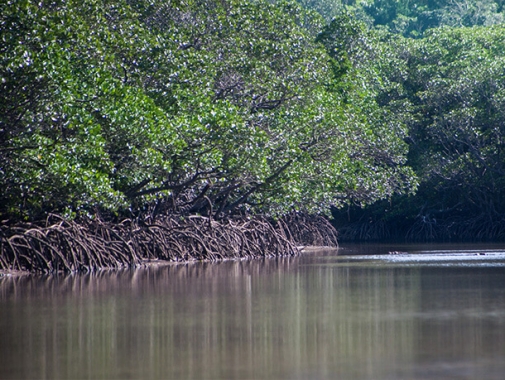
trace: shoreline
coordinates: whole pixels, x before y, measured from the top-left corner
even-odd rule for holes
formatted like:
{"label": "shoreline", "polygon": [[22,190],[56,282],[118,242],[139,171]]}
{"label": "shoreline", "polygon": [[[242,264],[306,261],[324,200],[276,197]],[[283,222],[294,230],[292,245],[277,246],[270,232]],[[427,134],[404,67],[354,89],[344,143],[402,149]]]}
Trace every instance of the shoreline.
{"label": "shoreline", "polygon": [[[217,260],[194,260],[174,261],[159,259],[144,259],[138,264],[131,268],[133,269],[146,268],[157,268],[174,265],[179,265],[203,263],[220,263],[226,261],[249,260],[255,260],[261,257],[245,257],[241,258],[224,258]],[[63,272],[47,273],[32,272],[27,270],[7,269],[0,269],[0,280],[4,278],[16,278],[33,275],[40,275],[53,276],[75,274],[80,274],[80,272],[62,273]],[[319,252],[332,251],[338,251],[340,247],[307,245],[295,247],[299,250],[299,255]],[[125,266],[120,268],[106,268],[98,269],[93,272],[100,271],[114,271],[127,269],[129,267]],[[287,256],[270,256],[262,258],[269,259],[273,259]],[[82,272],[83,275],[91,272]]]}
{"label": "shoreline", "polygon": [[175,215],[164,216],[149,224],[140,223],[127,219],[119,222],[96,219],[69,220],[57,215],[52,215],[44,222],[4,226],[0,225],[0,275],[18,275],[16,271],[34,273],[83,273],[111,269],[131,268],[159,263],[214,262],[225,260],[293,256],[327,247],[338,247],[338,233],[326,218],[319,216],[307,216],[295,213],[278,220],[272,220],[263,216],[241,217],[219,221],[203,216],[184,217]]}

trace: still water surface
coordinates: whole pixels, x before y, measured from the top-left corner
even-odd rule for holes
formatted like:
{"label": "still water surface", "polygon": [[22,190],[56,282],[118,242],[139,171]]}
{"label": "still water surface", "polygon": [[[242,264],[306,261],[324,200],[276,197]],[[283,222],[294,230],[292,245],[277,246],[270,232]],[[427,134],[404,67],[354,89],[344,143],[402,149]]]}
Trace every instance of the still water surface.
{"label": "still water surface", "polygon": [[[28,276],[17,278],[0,277],[0,379],[391,379],[505,379],[505,247],[463,246],[364,246],[342,246],[338,252],[312,252],[293,258],[176,265],[127,271],[58,277]],[[389,251],[402,252],[390,256]]]}

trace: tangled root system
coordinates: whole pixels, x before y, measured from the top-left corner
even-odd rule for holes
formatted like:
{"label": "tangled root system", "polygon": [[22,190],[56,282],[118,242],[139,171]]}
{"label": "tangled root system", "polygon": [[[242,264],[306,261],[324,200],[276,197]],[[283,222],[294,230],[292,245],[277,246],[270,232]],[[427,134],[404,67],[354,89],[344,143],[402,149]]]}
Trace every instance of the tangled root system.
{"label": "tangled root system", "polygon": [[128,265],[135,265],[140,263],[141,257],[135,252],[130,243],[126,240],[112,228],[98,221],[81,224],[52,215],[47,220],[45,225],[25,224],[9,228],[2,226],[0,239],[0,265],[2,269],[25,270],[25,271],[51,273],[63,271],[68,272],[85,272],[103,268],[118,268]]}
{"label": "tangled root system", "polygon": [[71,221],[52,214],[43,224],[25,224],[13,226],[0,226],[0,269],[48,273],[65,272],[90,272],[102,269],[134,267],[151,260],[180,261],[220,260],[227,259],[284,256],[298,255],[300,245],[315,245],[336,246],[336,231],[324,218],[304,216],[300,214],[291,214],[275,223],[260,217],[243,217],[219,222],[203,216],[174,216],[159,218],[155,223],[145,224],[126,219],[120,223],[108,223],[99,219],[87,220],[81,222]]}
{"label": "tangled root system", "polygon": [[316,246],[337,247],[338,243],[337,239],[338,233],[332,224],[324,217],[316,215],[308,215],[303,213],[293,212],[286,215],[277,222],[277,228],[291,241],[300,246]]}

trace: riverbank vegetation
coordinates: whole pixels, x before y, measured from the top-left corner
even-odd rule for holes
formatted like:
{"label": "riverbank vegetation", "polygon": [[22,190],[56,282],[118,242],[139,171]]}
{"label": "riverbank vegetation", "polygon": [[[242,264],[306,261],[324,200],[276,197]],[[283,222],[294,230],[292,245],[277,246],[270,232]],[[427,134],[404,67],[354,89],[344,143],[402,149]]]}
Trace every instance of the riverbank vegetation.
{"label": "riverbank vegetation", "polygon": [[[66,270],[133,264],[155,255],[172,260],[188,257],[198,259],[271,254],[249,238],[255,228],[280,242],[272,248],[275,254],[296,252],[296,247],[321,239],[335,245],[333,229],[324,237],[294,238],[295,232],[314,231],[311,215],[329,215],[331,210],[343,238],[381,238],[404,234],[414,237],[449,237],[468,233],[490,238],[503,237],[502,157],[505,33],[501,25],[502,5],[492,1],[459,26],[448,4],[427,4],[415,9],[401,2],[330,2],[277,1],[157,0],[100,2],[95,0],[39,2],[16,0],[1,4],[0,91],[0,197],[2,266],[30,267],[41,256],[43,271]],[[116,245],[110,252],[121,251],[106,265],[92,255]],[[443,14],[436,23],[414,26],[428,11]],[[169,235],[153,239],[159,231],[189,231],[181,240]],[[379,16],[395,6],[388,23]],[[280,225],[291,214],[288,231]],[[211,235],[228,236],[214,244]],[[174,239],[176,250],[163,239]],[[240,226],[233,232],[222,234],[232,226]],[[466,27],[470,23],[495,26]],[[94,246],[103,239],[103,247]]]}
{"label": "riverbank vegetation", "polygon": [[[381,37],[373,49],[378,52],[383,45],[388,53],[379,55],[380,63],[378,74],[382,81],[390,83],[390,87],[380,91],[377,97],[380,107],[389,110],[393,116],[409,130],[404,140],[409,144],[408,162],[419,178],[419,187],[415,196],[394,195],[389,199],[364,207],[351,206],[342,210],[334,209],[333,214],[342,239],[359,240],[399,239],[426,241],[431,240],[501,240],[505,239],[504,149],[503,138],[505,131],[505,34],[503,1],[471,1],[451,2],[441,1],[411,3],[402,1],[362,3],[365,12],[373,7],[390,12],[390,23],[385,23],[376,18],[369,25]],[[424,15],[432,15],[433,24],[424,23],[419,33],[408,32],[408,28],[395,28],[408,15],[410,26],[423,20]]]}
{"label": "riverbank vegetation", "polygon": [[154,223],[140,224],[127,218],[118,223],[100,220],[96,218],[74,221],[51,214],[44,223],[19,223],[8,228],[2,226],[0,233],[3,238],[0,259],[0,269],[9,270],[51,273],[64,272],[90,272],[102,269],[115,269],[127,267],[135,267],[165,262],[208,261],[264,257],[292,256],[297,255],[304,247],[299,244],[331,247],[337,245],[336,231],[326,218],[315,216],[309,217],[297,214],[290,214],[274,222],[258,216],[249,218],[241,217],[229,218],[225,221],[215,221],[210,218],[194,215],[185,218],[170,216],[159,217]]}
{"label": "riverbank vegetation", "polygon": [[402,47],[393,42],[402,59],[402,65],[396,74],[398,91],[381,95],[384,107],[394,109],[397,116],[403,120],[409,129],[409,162],[421,181],[416,197],[393,196],[390,200],[362,209],[352,208],[346,216],[336,211],[337,218],[346,225],[345,230],[350,233],[349,238],[407,238],[412,240],[455,239],[505,239],[504,149],[503,138],[505,131],[505,27],[500,26],[432,30],[421,40],[406,40]]}
{"label": "riverbank vegetation", "polygon": [[[85,227],[88,218],[95,226],[101,219],[121,226],[124,220],[132,220],[135,226],[153,226],[166,218],[206,217],[210,228],[215,221],[225,226],[237,217],[252,218],[257,225],[266,218],[272,226],[285,215],[292,212],[318,213],[351,201],[364,204],[412,189],[415,185],[414,174],[405,164],[407,145],[400,139],[404,131],[399,123],[379,123],[384,117],[373,95],[362,90],[368,72],[348,64],[345,51],[331,53],[317,40],[323,20],[293,3],[273,5],[261,1],[123,2],[88,1],[48,2],[15,1],[2,4],[2,61],[1,212],[4,226],[2,243],[3,257],[17,258],[16,249],[30,250],[40,236],[59,235],[60,227],[45,222],[49,213],[62,215],[65,240],[75,232],[74,219]],[[42,220],[35,238],[25,236],[32,228],[25,228],[21,238],[12,244],[18,224]],[[93,251],[82,244],[64,241],[62,251]],[[121,236],[110,240],[116,243],[128,240]],[[44,259],[60,256],[56,250]]]}

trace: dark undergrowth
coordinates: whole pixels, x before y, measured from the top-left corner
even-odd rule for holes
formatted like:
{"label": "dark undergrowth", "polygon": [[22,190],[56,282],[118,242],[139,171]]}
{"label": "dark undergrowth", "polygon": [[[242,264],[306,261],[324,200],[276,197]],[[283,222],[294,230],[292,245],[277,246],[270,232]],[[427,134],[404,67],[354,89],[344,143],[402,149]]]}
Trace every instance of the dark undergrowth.
{"label": "dark undergrowth", "polygon": [[414,242],[457,241],[505,241],[505,218],[492,218],[484,214],[464,217],[458,216],[443,218],[431,217],[427,215],[419,215],[414,218],[400,218],[396,220],[376,218],[369,216],[352,221],[335,220],[334,225],[339,231],[339,241],[397,241]]}

